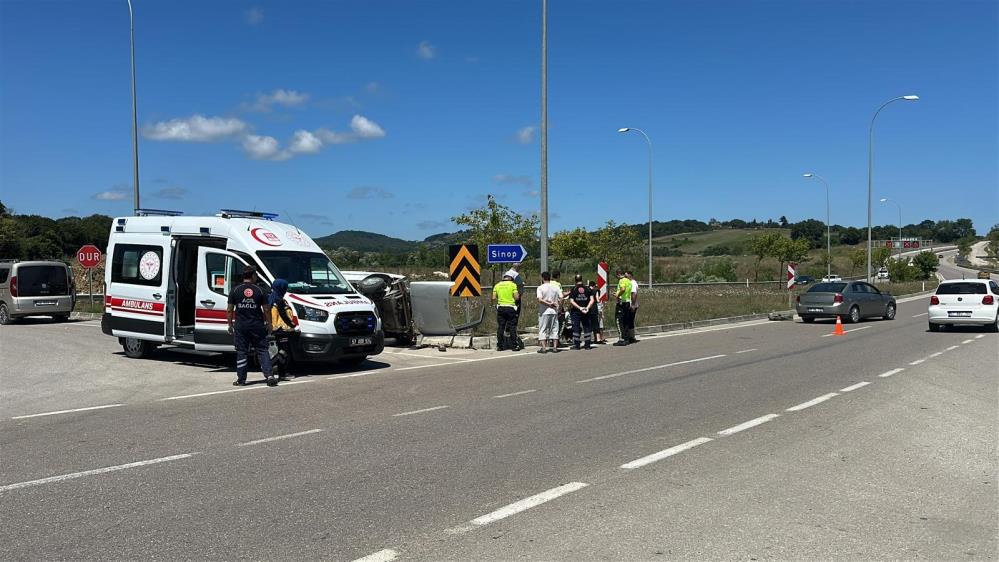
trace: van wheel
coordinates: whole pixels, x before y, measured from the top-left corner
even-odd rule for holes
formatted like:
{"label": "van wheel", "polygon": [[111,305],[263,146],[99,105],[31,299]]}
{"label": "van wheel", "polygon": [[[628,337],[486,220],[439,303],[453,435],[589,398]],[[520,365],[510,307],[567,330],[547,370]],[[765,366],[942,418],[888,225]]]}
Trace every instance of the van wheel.
{"label": "van wheel", "polygon": [[65,322],[69,320],[70,316],[71,315],[65,314],[61,314],[59,315],[55,315],[52,317],[55,322]]}
{"label": "van wheel", "polygon": [[815,317],[807,316],[801,316],[801,320],[805,323],[812,323],[815,321]]}
{"label": "van wheel", "polygon": [[147,357],[150,353],[153,347],[149,342],[135,338],[127,337],[123,339],[122,344],[124,352],[127,357],[138,359]]}
{"label": "van wheel", "polygon": [[341,366],[353,368],[360,366],[367,358],[366,356],[360,356],[358,357],[352,357],[340,359],[339,363]]}
{"label": "van wheel", "polygon": [[11,324],[15,321],[10,315],[7,305],[4,303],[0,303],[0,325],[7,325]]}

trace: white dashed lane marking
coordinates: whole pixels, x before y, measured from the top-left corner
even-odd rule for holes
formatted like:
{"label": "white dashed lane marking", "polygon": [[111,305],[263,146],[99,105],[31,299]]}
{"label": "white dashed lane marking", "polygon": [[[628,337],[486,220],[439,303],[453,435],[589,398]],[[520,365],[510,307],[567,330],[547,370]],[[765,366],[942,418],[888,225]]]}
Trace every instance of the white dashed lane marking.
{"label": "white dashed lane marking", "polygon": [[975,339],[981,339],[985,337],[983,334],[982,334],[975,336]]}
{"label": "white dashed lane marking", "polygon": [[59,482],[67,480],[139,467],[178,460],[192,457],[195,453],[188,453],[147,460],[90,470],[78,472],[34,480],[0,486],[0,492],[4,492],[27,487]]}
{"label": "white dashed lane marking", "polygon": [[861,388],[870,384],[870,382],[863,381],[865,382],[860,382],[850,386],[844,388],[839,391],[841,392],[849,392]]}
{"label": "white dashed lane marking", "polygon": [[609,379],[627,375],[663,369],[675,366],[694,363],[725,357],[725,353],[711,356],[660,365],[604,375],[582,380],[576,381],[578,383],[585,383]]}
{"label": "white dashed lane marking", "polygon": [[[232,389],[200,393],[168,397],[159,399],[159,401],[169,401],[208,396],[252,390],[271,389],[276,387],[269,387],[262,383],[254,383],[254,384],[242,387]],[[292,385],[312,382],[316,379],[309,379],[307,380],[299,380],[279,383],[276,388]]]}
{"label": "white dashed lane marking", "polygon": [[63,414],[70,413],[95,410],[111,408],[122,406],[125,404],[118,403],[112,404],[79,408],[32,414],[15,416],[10,419],[22,419]]}
{"label": "white dashed lane marking", "polygon": [[712,441],[711,438],[702,437],[687,442],[632,461],[622,465],[620,468],[627,469],[635,469],[655,462],[693,448],[702,444]]}
{"label": "white dashed lane marking", "polygon": [[384,549],[379,551],[355,560],[352,562],[390,562],[394,560],[398,557],[398,552],[391,549]]}
{"label": "white dashed lane marking", "polygon": [[[844,330],[844,333],[850,333],[854,332],[871,328],[871,326],[864,326],[860,327]],[[825,334],[820,337],[829,337],[835,335],[832,333],[828,333],[830,334]]]}
{"label": "white dashed lane marking", "polygon": [[448,530],[449,533],[455,534],[469,531],[477,527],[483,526],[527,510],[588,486],[588,484],[580,482],[572,482],[523,499],[472,520],[465,524]]}
{"label": "white dashed lane marking", "polygon": [[536,389],[532,389],[528,390],[499,395],[492,397],[498,399],[522,395],[530,393],[536,392]]}
{"label": "white dashed lane marking", "polygon": [[886,372],[878,375],[878,376],[882,378],[886,378],[896,374],[905,370],[904,368],[897,368]]}
{"label": "white dashed lane marking", "polygon": [[729,428],[718,432],[719,435],[726,436],[731,435],[762,424],[779,417],[779,414],[768,414]]}
{"label": "white dashed lane marking", "polygon": [[749,348],[751,349],[740,350],[742,351],[737,351],[736,354],[742,354],[751,352],[756,351],[759,349],[757,348]]}
{"label": "white dashed lane marking", "polygon": [[838,395],[838,393],[829,393],[803,403],[790,407],[785,411],[799,411],[810,407],[820,403],[828,400]]}
{"label": "white dashed lane marking", "polygon": [[322,432],[322,429],[313,429],[305,431],[289,434],[265,438],[255,440],[239,444],[236,446],[246,446],[270,442],[311,434]]}
{"label": "white dashed lane marking", "polygon": [[443,409],[450,407],[447,405],[442,405],[438,406],[427,408],[411,411],[395,414],[393,414],[393,417],[407,416],[422,413]]}
{"label": "white dashed lane marking", "polygon": [[924,313],[913,315],[912,318],[916,318],[929,315],[928,314],[928,312],[924,312]]}
{"label": "white dashed lane marking", "polygon": [[927,360],[925,359],[918,359],[920,360],[916,360],[909,363],[909,365],[914,366],[924,363]]}
{"label": "white dashed lane marking", "polygon": [[967,339],[963,341],[960,343],[965,344],[971,343],[975,340],[971,339]]}
{"label": "white dashed lane marking", "polygon": [[944,351],[951,351],[958,348],[960,346],[958,345],[954,345],[949,347]]}
{"label": "white dashed lane marking", "polygon": [[944,353],[942,352],[936,352],[932,354],[927,358],[935,358],[940,356]]}

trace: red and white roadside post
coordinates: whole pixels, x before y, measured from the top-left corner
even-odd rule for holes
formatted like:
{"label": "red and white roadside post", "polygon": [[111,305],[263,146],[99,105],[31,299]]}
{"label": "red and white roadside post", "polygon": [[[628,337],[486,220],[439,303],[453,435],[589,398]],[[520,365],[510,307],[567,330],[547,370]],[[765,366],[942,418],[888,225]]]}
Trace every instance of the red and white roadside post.
{"label": "red and white roadside post", "polygon": [[77,259],[79,264],[88,271],[88,275],[90,306],[92,311],[94,305],[93,292],[93,271],[100,263],[103,256],[101,250],[92,244],[88,244],[80,248],[77,253]]}
{"label": "red and white roadside post", "polygon": [[793,309],[792,294],[792,290],[796,283],[796,263],[789,262],[787,266],[787,273],[786,288],[788,292],[789,304],[789,309]]}
{"label": "red and white roadside post", "polygon": [[596,281],[598,293],[596,298],[600,302],[607,302],[608,298],[608,271],[609,267],[606,262],[599,262],[597,268],[597,277]]}

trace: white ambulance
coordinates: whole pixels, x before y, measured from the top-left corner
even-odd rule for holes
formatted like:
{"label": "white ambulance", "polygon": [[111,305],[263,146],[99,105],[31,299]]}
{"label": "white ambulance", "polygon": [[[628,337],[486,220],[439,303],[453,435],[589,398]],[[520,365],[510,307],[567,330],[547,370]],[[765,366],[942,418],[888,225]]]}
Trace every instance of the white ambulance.
{"label": "white ambulance", "polygon": [[227,297],[231,289],[240,283],[242,270],[248,265],[256,266],[266,293],[275,278],[286,279],[289,287],[285,298],[295,313],[301,332],[292,349],[297,361],[334,361],[351,366],[383,351],[384,337],[377,309],[370,300],[357,292],[313,240],[294,226],[275,222],[276,214],[225,210],[214,216],[182,216],[176,212],[144,210],[133,217],[115,218],[109,238],[105,276],[105,312],[102,318],[102,332],[118,338],[128,357],[143,358],[155,347],[164,344],[198,350],[234,352],[233,338],[227,333]]}

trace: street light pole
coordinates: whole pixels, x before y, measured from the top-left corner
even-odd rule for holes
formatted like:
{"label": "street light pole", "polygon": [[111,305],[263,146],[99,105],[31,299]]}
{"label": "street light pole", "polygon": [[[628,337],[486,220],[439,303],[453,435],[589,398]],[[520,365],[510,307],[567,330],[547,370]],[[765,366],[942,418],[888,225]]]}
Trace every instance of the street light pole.
{"label": "street light pole", "polygon": [[651,139],[642,129],[625,127],[618,130],[619,133],[625,133],[631,131],[640,132],[647,142],[649,155],[648,158],[648,258],[648,278],[649,287],[651,290],[653,283],[653,251],[652,247],[653,243],[652,225],[653,217],[653,173],[652,169],[653,163],[653,151]]}
{"label": "street light pole", "polygon": [[134,18],[131,0],[127,0],[129,10],[130,22],[130,47],[131,69],[132,116],[133,171],[134,177],[133,202],[134,210],[140,209],[139,183],[138,160],[137,121],[136,87],[134,42]]}
{"label": "street light pole", "polygon": [[826,192],[826,196],[827,218],[826,222],[827,228],[827,277],[831,277],[831,233],[830,210],[830,189],[829,185],[825,179],[813,173],[805,173],[802,177],[809,178],[815,178],[819,180],[824,184]]}
{"label": "street light pole", "polygon": [[915,101],[919,100],[919,96],[915,95],[896,96],[882,104],[872,117],[869,129],[869,148],[868,171],[867,210],[867,227],[868,231],[866,263],[866,278],[867,282],[871,282],[872,227],[872,184],[873,162],[873,138],[875,121],[879,113],[888,105],[896,101]]}
{"label": "street light pole", "polygon": [[899,260],[901,260],[902,254],[902,212],[900,204],[896,201],[889,198],[881,198],[880,202],[884,203],[888,202],[892,202],[897,206],[898,210],[898,220],[899,236],[898,240],[899,248]]}
{"label": "street light pole", "polygon": [[548,270],[548,232],[549,228],[548,197],[548,159],[547,150],[548,146],[547,91],[547,26],[548,6],[547,0],[542,0],[541,76],[541,86],[540,161],[540,207],[541,211],[540,224],[540,268],[542,272]]}

